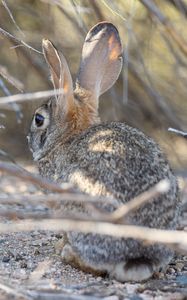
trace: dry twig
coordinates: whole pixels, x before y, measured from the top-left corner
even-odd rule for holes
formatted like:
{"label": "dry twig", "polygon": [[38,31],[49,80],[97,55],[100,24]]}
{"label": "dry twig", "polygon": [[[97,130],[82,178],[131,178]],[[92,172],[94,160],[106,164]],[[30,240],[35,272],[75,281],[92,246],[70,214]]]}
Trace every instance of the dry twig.
{"label": "dry twig", "polygon": [[[10,196],[6,197],[0,197],[0,204],[23,204],[21,205],[41,203],[50,207],[54,208],[58,208],[59,204],[66,203],[80,203],[88,206],[100,203],[104,203],[112,206],[115,210],[111,213],[107,213],[101,212],[97,207],[92,207],[92,217],[86,217],[82,214],[70,215],[73,219],[77,219],[80,220],[81,218],[85,220],[99,221],[116,222],[125,221],[124,217],[128,214],[132,212],[150,200],[157,197],[162,194],[168,192],[170,185],[168,180],[164,179],[154,186],[147,191],[139,195],[127,203],[119,207],[118,201],[114,199],[106,197],[92,197],[88,195],[80,194],[70,194],[56,195],[36,196],[12,196],[10,199]],[[33,212],[35,213],[23,213],[16,210],[11,209],[0,209],[0,216],[11,218],[33,218],[37,219],[42,218],[54,218],[54,213],[47,212],[41,213]],[[63,217],[63,208],[62,211],[58,210],[55,214],[56,217]]]}
{"label": "dry twig", "polygon": [[168,2],[175,7],[178,11],[184,15],[184,17],[187,17],[187,4],[182,0],[167,0],[167,2]]}
{"label": "dry twig", "polygon": [[2,283],[0,281],[0,290],[1,290],[8,294],[8,295],[12,295],[14,297],[18,297],[19,299],[28,300],[32,300],[32,298],[24,293],[21,292],[16,289],[14,285],[14,287],[12,287],[8,284]]}
{"label": "dry twig", "polygon": [[[15,111],[16,113],[16,117],[18,122],[20,123],[23,116],[23,115],[19,106],[17,103],[11,103],[11,105],[7,107],[10,109]],[[9,90],[1,78],[0,79],[0,86],[7,97],[9,97],[11,94]]]}
{"label": "dry twig", "polygon": [[[151,99],[154,101],[155,105],[161,113],[165,116],[166,116],[173,126],[180,126],[179,123],[178,119],[175,114],[171,106],[169,106],[163,97],[164,96],[159,95],[157,91],[151,86],[153,84],[150,82],[150,78],[147,73],[146,76],[149,81],[149,84],[145,82],[142,78],[142,76],[138,73],[137,69],[132,62],[129,61],[128,65],[130,70],[134,77],[135,78],[136,78],[138,82],[144,89]],[[146,71],[146,68],[144,68],[144,71]],[[144,108],[144,103],[143,106]]]}
{"label": "dry twig", "polygon": [[39,54],[42,54],[43,56],[43,53],[32,47],[25,42],[15,37],[11,34],[2,28],[0,26],[0,34],[6,37],[7,38],[16,45],[19,46],[23,46]]}
{"label": "dry twig", "polygon": [[92,0],[90,3],[91,7],[92,6],[96,16],[97,16],[98,21],[100,21],[104,20],[104,17],[102,12],[99,6],[98,5],[98,1],[94,0]]}
{"label": "dry twig", "polygon": [[[34,69],[38,75],[39,75],[43,82],[45,82],[46,86],[49,86],[50,88],[50,82],[47,77],[45,69],[43,68],[41,63],[34,57],[30,55],[30,53],[25,47],[17,47],[16,50],[18,49],[22,56],[26,61],[30,68],[34,68]],[[18,41],[16,38],[16,41],[10,37],[12,35],[10,35],[8,39],[13,45],[17,45],[19,46],[20,44],[20,43],[18,44],[19,39]],[[1,32],[1,28],[2,26],[0,22],[0,34],[4,34]],[[3,31],[4,33],[4,30]]]}
{"label": "dry twig", "polygon": [[47,3],[51,5],[56,5],[61,13],[73,24],[74,28],[74,29],[78,31],[78,34],[80,34],[84,37],[86,33],[83,27],[80,26],[78,20],[77,22],[77,18],[76,18],[67,12],[64,8],[66,6],[63,6],[61,2],[57,0],[41,0],[39,1]]}
{"label": "dry twig", "polygon": [[102,2],[105,6],[106,7],[108,8],[111,13],[117,16],[123,20],[124,21],[126,21],[126,18],[121,15],[122,14],[116,11],[108,5],[108,2],[107,4],[105,0],[102,0]]}
{"label": "dry twig", "polygon": [[12,164],[3,162],[0,162],[0,171],[5,172],[11,175],[21,179],[26,182],[28,182],[38,186],[43,189],[46,189],[56,193],[74,192],[73,186],[70,184],[65,183],[61,184],[54,183],[45,178],[42,177],[38,175],[35,175],[31,173],[26,170]]}
{"label": "dry twig", "polygon": [[0,67],[0,75],[6,80],[13,86],[18,90],[21,92],[23,92],[24,86],[22,82],[16,78],[9,74],[9,73],[6,67],[2,66],[1,64]]}
{"label": "dry twig", "polygon": [[4,106],[2,107],[4,108],[9,109],[11,108],[5,105],[9,103],[16,102],[31,101],[40,99],[44,98],[48,98],[54,96],[59,95],[63,93],[63,89],[58,89],[60,90],[54,90],[44,91],[29,93],[22,94],[18,94],[10,96],[4,97],[0,97],[0,105]]}
{"label": "dry twig", "polygon": [[24,36],[24,34],[20,28],[17,24],[15,20],[11,11],[10,10],[10,9],[7,4],[5,0],[2,0],[2,3],[7,12],[10,17],[10,18],[19,32]]}
{"label": "dry twig", "polygon": [[170,37],[174,40],[185,56],[187,56],[187,44],[186,42],[180,34],[179,34],[171,23],[169,19],[163,14],[152,0],[140,0],[142,3],[148,10],[151,14],[152,15],[154,15],[164,27],[167,32],[169,33]]}
{"label": "dry twig", "polygon": [[171,132],[176,133],[176,134],[185,138],[187,138],[187,132],[183,132],[183,131],[172,128],[168,128],[168,131]]}
{"label": "dry twig", "polygon": [[58,232],[66,232],[73,231],[85,233],[93,233],[112,236],[116,238],[132,238],[136,239],[141,240],[148,243],[161,243],[176,249],[180,250],[187,251],[187,232],[184,231],[156,229],[131,225],[113,224],[108,222],[88,221],[77,220],[67,219],[44,219],[39,221],[31,220],[27,220],[17,221],[10,223],[0,223],[0,233],[3,234],[17,232],[24,232],[36,230],[46,230]]}
{"label": "dry twig", "polygon": [[0,208],[0,217],[7,218],[5,219],[16,221],[14,220],[27,219],[32,219],[36,220],[47,219],[59,218],[60,216],[57,211],[57,213],[50,212],[48,211],[32,212],[28,212],[10,208],[4,209],[5,208]]}
{"label": "dry twig", "polygon": [[119,221],[125,217],[127,215],[137,209],[144,204],[150,200],[157,197],[162,194],[167,193],[170,187],[170,184],[168,180],[167,179],[163,179],[165,180],[162,180],[157,184],[151,188],[147,191],[139,195],[128,202],[128,203],[121,206],[112,213],[110,215],[110,220],[114,222],[115,221]]}
{"label": "dry twig", "polygon": [[0,196],[0,204],[4,204],[4,205],[8,204],[31,205],[41,204],[53,208],[59,207],[59,205],[67,202],[70,203],[76,202],[77,203],[85,203],[92,204],[105,203],[113,205],[115,207],[117,207],[117,201],[112,198],[108,197],[93,197],[85,194],[73,193],[64,193],[62,194],[58,194],[36,195],[23,195],[19,194],[15,195],[9,195],[5,197],[4,196]]}

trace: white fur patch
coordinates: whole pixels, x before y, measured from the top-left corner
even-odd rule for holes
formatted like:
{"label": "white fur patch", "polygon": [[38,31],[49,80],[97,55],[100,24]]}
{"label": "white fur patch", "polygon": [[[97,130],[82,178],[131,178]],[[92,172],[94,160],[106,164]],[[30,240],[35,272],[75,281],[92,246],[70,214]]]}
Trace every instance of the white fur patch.
{"label": "white fur patch", "polygon": [[131,281],[135,281],[137,282],[145,280],[149,278],[153,275],[153,271],[151,267],[152,266],[145,263],[135,265],[137,264],[135,264],[128,268],[127,269],[124,262],[116,265],[111,274],[112,277],[121,282]]}
{"label": "white fur patch", "polygon": [[69,262],[70,262],[74,259],[75,255],[75,253],[74,253],[70,244],[66,244],[63,248],[62,252],[61,253],[62,260],[68,263]]}

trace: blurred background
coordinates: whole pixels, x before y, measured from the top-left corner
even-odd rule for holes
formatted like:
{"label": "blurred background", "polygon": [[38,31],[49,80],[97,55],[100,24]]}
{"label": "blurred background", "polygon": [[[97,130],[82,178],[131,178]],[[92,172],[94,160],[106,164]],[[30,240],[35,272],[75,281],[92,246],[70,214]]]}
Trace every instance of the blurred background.
{"label": "blurred background", "polygon": [[[157,140],[167,155],[174,169],[182,171],[187,169],[187,140],[167,131],[169,126],[177,129],[187,131],[187,8],[187,0],[120,0],[116,1],[106,0],[0,0],[0,97],[21,93],[48,90],[52,88],[47,67],[42,54],[23,45],[22,41],[37,50],[41,52],[41,41],[43,37],[49,38],[65,56],[67,60],[74,79],[79,65],[81,50],[84,39],[88,30],[99,21],[107,20],[114,23],[119,30],[124,49],[124,65],[117,84],[100,98],[100,114],[103,121],[118,120],[140,129]],[[0,160],[6,153],[17,161],[26,161],[31,160],[26,138],[33,113],[36,107],[40,105],[41,100],[34,100],[25,103],[9,105],[9,109],[4,109],[0,105]]]}

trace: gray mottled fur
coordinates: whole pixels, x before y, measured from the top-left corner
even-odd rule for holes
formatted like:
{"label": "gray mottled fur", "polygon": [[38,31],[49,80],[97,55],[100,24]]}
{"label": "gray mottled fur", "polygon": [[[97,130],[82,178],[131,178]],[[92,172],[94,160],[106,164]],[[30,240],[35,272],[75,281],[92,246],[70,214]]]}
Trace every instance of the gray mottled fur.
{"label": "gray mottled fur", "polygon": [[[106,75],[103,85],[103,89],[110,86],[119,73],[121,64],[119,58],[121,47],[117,31],[112,24],[105,22],[97,24],[88,34],[89,39],[85,40],[85,51],[83,48],[83,60],[81,71],[80,81],[74,93],[70,91],[58,98],[50,100],[36,111],[46,117],[43,125],[37,126],[34,115],[29,135],[29,143],[35,160],[38,164],[40,174],[57,182],[71,182],[82,192],[91,195],[109,196],[114,198],[119,205],[127,202],[134,197],[147,190],[161,180],[167,178],[170,182],[170,189],[167,193],[148,202],[124,219],[126,223],[154,228],[169,229],[175,229],[177,224],[179,209],[179,194],[177,181],[165,157],[155,142],[140,131],[125,124],[116,122],[99,124],[97,99],[94,94],[80,86],[81,84],[93,88],[93,78],[98,79],[92,75],[90,81],[85,84],[84,79],[90,76],[88,71],[84,77],[84,66],[89,67],[93,64],[91,52],[88,51],[93,37],[93,53],[97,54],[97,47],[105,61],[104,69],[111,70],[115,65],[115,71],[108,80]],[[131,239],[117,238],[95,234],[86,234],[69,232],[64,240],[63,258],[68,262],[77,261],[79,266],[85,269],[90,269],[98,271],[106,271],[113,277],[121,281],[132,280],[138,281],[149,278],[155,270],[165,266],[172,259],[172,251],[162,245],[146,245],[139,241]],[[69,73],[64,57],[59,65],[60,58],[56,50],[50,42],[45,39],[44,44],[44,53],[51,70],[52,76],[55,82],[55,87],[58,86],[58,77],[61,86],[63,81],[61,77],[63,73],[61,69],[64,63],[66,75],[65,88],[72,85]],[[67,204],[64,207],[64,214],[78,210],[86,213],[81,205]],[[106,203],[102,208],[108,211],[115,209]],[[95,33],[98,37],[94,38]]]}
{"label": "gray mottled fur", "polygon": [[[159,197],[148,203],[129,216],[128,220],[129,224],[141,225],[151,227],[172,229],[176,228],[178,213],[178,188],[176,180],[164,156],[155,142],[138,130],[121,123],[111,123],[93,126],[82,133],[73,137],[65,143],[56,144],[46,156],[40,158],[38,162],[40,173],[53,180],[71,182],[76,185],[83,192],[93,195],[111,196],[119,201],[119,204],[127,202],[134,197],[148,189],[162,179],[167,178],[171,181],[171,187],[168,193]],[[143,246],[141,242],[136,241],[132,239],[115,239],[111,237],[105,237],[94,234],[68,233],[68,239],[74,251],[89,265],[99,267],[101,263],[106,264],[114,264],[134,258],[147,258],[160,267],[168,262],[172,256],[172,252],[167,248],[161,245]],[[68,210],[72,211],[73,209],[70,205]]]}

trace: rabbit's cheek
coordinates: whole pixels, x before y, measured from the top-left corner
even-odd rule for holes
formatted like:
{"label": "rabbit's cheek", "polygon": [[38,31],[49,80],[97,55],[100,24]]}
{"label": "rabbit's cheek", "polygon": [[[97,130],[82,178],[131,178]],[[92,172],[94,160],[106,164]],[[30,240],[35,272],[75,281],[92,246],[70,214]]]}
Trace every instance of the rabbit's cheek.
{"label": "rabbit's cheek", "polygon": [[40,147],[41,149],[44,145],[47,137],[47,129],[41,134],[40,143]]}

